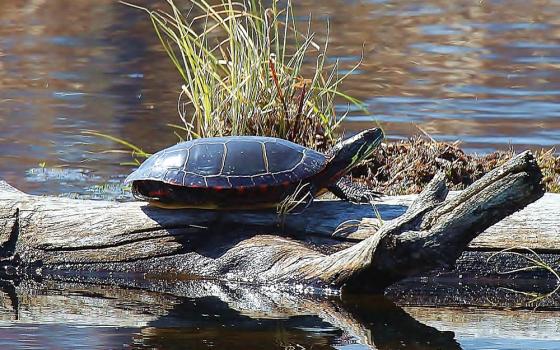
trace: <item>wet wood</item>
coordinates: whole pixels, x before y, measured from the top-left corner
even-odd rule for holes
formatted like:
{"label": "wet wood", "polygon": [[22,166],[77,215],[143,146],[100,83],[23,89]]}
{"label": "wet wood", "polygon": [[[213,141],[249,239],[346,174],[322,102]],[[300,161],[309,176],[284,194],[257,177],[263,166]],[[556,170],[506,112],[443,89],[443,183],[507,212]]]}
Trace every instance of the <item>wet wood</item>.
{"label": "wet wood", "polygon": [[[260,283],[301,283],[360,290],[381,290],[396,281],[439,267],[452,265],[473,239],[503,218],[523,208],[543,195],[540,172],[531,154],[527,151],[493,171],[464,191],[446,200],[447,189],[440,173],[418,197],[406,204],[390,197],[377,206],[386,220],[378,230],[370,207],[337,202],[318,202],[302,214],[282,217],[273,212],[217,212],[197,210],[170,211],[147,206],[143,203],[122,203],[33,196],[17,191],[5,183],[0,184],[0,243],[5,275],[27,273],[47,275],[54,271],[168,274],[185,275]],[[355,219],[357,223],[349,241],[330,236],[337,226],[350,219]],[[506,226],[505,236],[511,237],[510,227]]]}

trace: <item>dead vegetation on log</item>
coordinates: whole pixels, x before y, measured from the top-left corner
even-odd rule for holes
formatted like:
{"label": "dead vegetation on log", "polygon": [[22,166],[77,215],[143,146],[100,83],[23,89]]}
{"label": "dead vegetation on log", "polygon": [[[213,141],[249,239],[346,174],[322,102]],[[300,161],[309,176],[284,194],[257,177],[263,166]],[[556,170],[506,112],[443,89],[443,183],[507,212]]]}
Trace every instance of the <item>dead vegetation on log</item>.
{"label": "dead vegetation on log", "polygon": [[[353,177],[360,179],[386,195],[399,195],[420,193],[439,170],[445,173],[448,187],[452,190],[462,190],[481,178],[490,171],[502,165],[514,156],[514,150],[502,151],[496,151],[487,155],[467,154],[460,146],[459,142],[451,143],[439,142],[424,136],[415,136],[407,140],[383,144],[371,160],[355,168],[352,173]],[[554,149],[545,150],[535,151],[535,156],[543,174],[543,183],[547,192],[560,193],[560,155],[556,154]]]}

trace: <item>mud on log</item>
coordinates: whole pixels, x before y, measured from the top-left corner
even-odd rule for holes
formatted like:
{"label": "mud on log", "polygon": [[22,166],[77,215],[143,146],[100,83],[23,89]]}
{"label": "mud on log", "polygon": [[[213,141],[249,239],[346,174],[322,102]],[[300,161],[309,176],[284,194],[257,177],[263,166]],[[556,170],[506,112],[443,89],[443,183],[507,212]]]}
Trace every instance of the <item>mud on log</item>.
{"label": "mud on log", "polygon": [[[543,196],[540,171],[530,151],[513,158],[452,198],[446,200],[448,192],[442,174],[437,175],[427,187],[410,205],[404,214],[384,223],[378,230],[374,224],[376,220],[364,216],[374,216],[370,207],[330,201],[319,201],[302,214],[282,217],[270,212],[218,212],[198,210],[162,210],[137,202],[123,203],[34,196],[21,192],[0,181],[0,253],[5,277],[30,273],[44,276],[84,272],[133,274],[137,273],[155,276],[185,276],[246,281],[254,283],[300,283],[346,289],[379,291],[398,280],[439,267],[452,265],[472,240],[489,227]],[[349,239],[332,237],[331,233],[343,221],[357,216],[359,222]],[[388,207],[399,211],[403,206]],[[384,203],[380,203],[379,208],[383,212]]]}

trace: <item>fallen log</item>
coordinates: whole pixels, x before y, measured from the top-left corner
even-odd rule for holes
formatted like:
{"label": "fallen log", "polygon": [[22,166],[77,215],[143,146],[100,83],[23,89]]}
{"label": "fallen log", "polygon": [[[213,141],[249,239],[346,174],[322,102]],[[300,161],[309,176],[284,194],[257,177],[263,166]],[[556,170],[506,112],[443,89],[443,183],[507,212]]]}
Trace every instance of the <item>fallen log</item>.
{"label": "fallen log", "polygon": [[[137,202],[123,203],[34,196],[21,192],[0,181],[0,255],[5,275],[38,274],[44,276],[69,272],[83,272],[187,276],[246,281],[253,283],[301,283],[325,287],[380,291],[396,281],[439,267],[452,265],[472,240],[489,227],[543,196],[540,171],[530,152],[524,152],[485,176],[467,189],[448,199],[443,174],[437,175],[422,193],[408,205],[380,203],[376,205],[383,214],[396,217],[384,222],[378,230],[371,207],[330,201],[319,201],[302,214],[281,216],[273,212],[219,212],[199,210],[163,210]],[[339,224],[353,218],[357,220],[356,230],[346,239],[330,235]]]}

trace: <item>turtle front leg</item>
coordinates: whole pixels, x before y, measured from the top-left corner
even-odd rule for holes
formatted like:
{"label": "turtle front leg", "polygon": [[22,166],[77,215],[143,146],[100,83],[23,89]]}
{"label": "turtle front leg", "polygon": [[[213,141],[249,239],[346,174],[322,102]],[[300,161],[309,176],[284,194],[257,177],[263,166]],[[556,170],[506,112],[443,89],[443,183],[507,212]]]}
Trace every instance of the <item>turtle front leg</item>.
{"label": "turtle front leg", "polygon": [[359,183],[354,182],[348,177],[343,177],[335,184],[328,187],[328,190],[340,199],[356,203],[369,203],[377,198],[379,198],[382,194],[373,190],[367,186]]}

